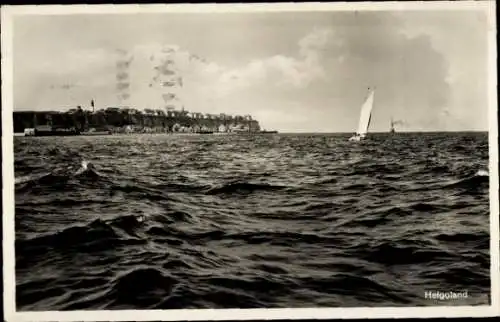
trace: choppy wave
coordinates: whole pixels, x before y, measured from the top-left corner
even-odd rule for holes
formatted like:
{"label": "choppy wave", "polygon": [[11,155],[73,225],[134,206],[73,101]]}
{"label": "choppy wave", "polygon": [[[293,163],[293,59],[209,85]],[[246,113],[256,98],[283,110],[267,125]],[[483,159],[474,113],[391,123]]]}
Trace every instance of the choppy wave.
{"label": "choppy wave", "polygon": [[468,290],[469,298],[445,304],[488,304],[490,290],[489,265],[488,151],[486,134],[418,134],[378,135],[368,144],[349,144],[342,135],[211,136],[120,136],[49,138],[15,138],[16,206],[16,250],[17,304],[19,310],[131,309],[163,308],[240,308],[439,305],[444,303],[424,299],[426,290]]}

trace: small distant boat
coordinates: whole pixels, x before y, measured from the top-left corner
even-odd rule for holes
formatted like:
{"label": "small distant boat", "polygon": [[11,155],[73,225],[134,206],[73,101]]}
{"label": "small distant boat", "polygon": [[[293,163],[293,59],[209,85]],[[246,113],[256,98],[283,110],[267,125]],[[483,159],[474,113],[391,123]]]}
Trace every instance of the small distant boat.
{"label": "small distant boat", "polygon": [[279,132],[275,130],[262,130],[264,131],[260,131],[259,133],[266,134],[276,134]]}
{"label": "small distant boat", "polygon": [[395,126],[394,128],[395,123],[391,117],[390,129],[390,133],[394,133],[396,132],[395,130]]}
{"label": "small distant boat", "polygon": [[375,90],[368,88],[368,95],[366,99],[361,108],[360,118],[357,132],[353,136],[349,138],[349,141],[360,141],[365,139],[367,132],[368,132],[371,120],[371,114],[373,106],[374,100],[374,94]]}

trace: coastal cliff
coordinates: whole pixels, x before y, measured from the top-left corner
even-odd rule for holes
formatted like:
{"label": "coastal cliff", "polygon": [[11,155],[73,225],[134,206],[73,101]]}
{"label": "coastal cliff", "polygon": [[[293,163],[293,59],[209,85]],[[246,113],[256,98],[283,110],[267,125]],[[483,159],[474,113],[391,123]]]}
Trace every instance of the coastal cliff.
{"label": "coastal cliff", "polygon": [[19,133],[28,128],[47,128],[54,130],[74,129],[78,131],[108,131],[117,133],[124,132],[208,132],[260,132],[259,122],[253,119],[250,115],[240,116],[235,116],[224,114],[207,114],[191,112],[184,110],[154,110],[146,109],[142,111],[133,108],[123,107],[110,107],[96,111],[84,110],[79,107],[64,112],[46,111],[17,111],[13,113],[14,123],[14,132]]}

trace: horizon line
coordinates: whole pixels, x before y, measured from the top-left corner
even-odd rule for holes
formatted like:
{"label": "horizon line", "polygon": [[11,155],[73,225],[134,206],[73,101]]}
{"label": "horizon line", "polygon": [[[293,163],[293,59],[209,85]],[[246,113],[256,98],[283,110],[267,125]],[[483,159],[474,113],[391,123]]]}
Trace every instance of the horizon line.
{"label": "horizon line", "polygon": [[[393,133],[388,131],[382,132],[380,131],[367,133],[367,135],[374,134],[389,134],[393,135],[402,134],[408,134],[431,133],[435,133],[433,134],[440,133],[488,133],[490,130],[421,130],[419,131],[400,131]],[[273,134],[290,134],[294,135],[295,134],[311,135],[324,134],[340,134],[351,135],[356,132],[343,131],[339,132],[290,132],[286,131],[274,130],[278,132]],[[249,131],[250,134],[259,134],[259,132],[254,133]],[[20,133],[24,133],[22,132],[13,132],[13,134]],[[184,134],[183,132],[178,134]]]}
{"label": "horizon line", "polygon": [[[484,130],[473,130],[467,129],[469,130],[418,130],[402,131],[398,131],[393,134],[404,133],[454,133],[475,132],[482,132],[486,133],[490,131],[488,129]],[[356,131],[326,131],[304,132],[297,132],[281,131],[278,129],[279,134],[352,134]],[[368,132],[367,135],[374,134],[382,134],[391,133],[388,131],[374,131],[372,132]]]}

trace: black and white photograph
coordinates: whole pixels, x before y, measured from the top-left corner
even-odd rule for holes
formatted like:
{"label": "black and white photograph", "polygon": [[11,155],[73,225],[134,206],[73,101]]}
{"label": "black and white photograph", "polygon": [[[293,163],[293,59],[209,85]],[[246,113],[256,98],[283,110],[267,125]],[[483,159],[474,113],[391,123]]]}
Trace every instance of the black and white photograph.
{"label": "black and white photograph", "polygon": [[495,4],[492,0],[395,3],[234,4],[2,6],[2,97],[3,199],[5,312],[7,321],[137,321],[194,319],[307,318],[494,316],[499,313],[498,230],[498,149]]}

